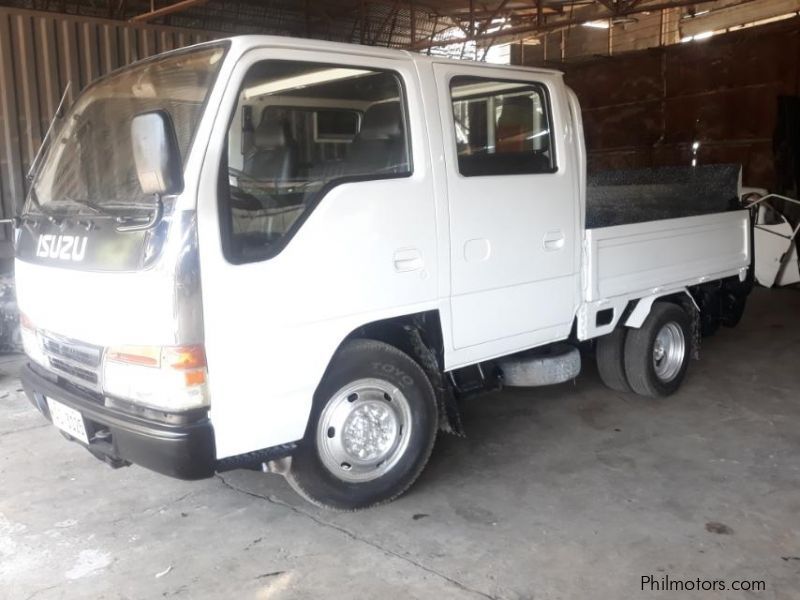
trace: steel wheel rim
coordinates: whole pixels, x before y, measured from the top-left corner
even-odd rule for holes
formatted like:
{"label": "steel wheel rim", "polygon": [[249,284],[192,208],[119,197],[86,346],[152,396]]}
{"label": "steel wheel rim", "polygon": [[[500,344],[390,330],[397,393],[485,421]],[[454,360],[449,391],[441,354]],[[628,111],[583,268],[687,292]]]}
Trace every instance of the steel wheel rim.
{"label": "steel wheel rim", "polygon": [[668,322],[661,328],[656,336],[653,347],[653,364],[656,376],[663,382],[672,381],[679,373],[685,360],[686,344],[683,330],[677,322]]}
{"label": "steel wheel rim", "polygon": [[409,444],[412,426],[410,406],[406,397],[398,387],[387,381],[374,378],[367,378],[352,382],[335,393],[326,405],[320,417],[317,429],[317,447],[320,458],[326,469],[339,479],[352,482],[363,482],[377,479],[392,469],[403,456]]}

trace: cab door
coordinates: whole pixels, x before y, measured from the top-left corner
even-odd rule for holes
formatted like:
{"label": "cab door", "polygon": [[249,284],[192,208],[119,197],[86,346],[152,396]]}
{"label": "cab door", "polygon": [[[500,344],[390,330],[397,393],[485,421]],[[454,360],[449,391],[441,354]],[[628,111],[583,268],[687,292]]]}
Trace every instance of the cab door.
{"label": "cab door", "polygon": [[[249,49],[237,60],[223,89],[199,180],[197,209],[204,329],[217,457],[222,458],[294,442],[304,437],[314,393],[336,349],[349,334],[366,323],[437,308],[437,224],[419,87],[413,62],[401,54],[379,53],[356,48],[333,51],[326,44],[304,43],[302,49],[277,45]],[[339,119],[325,130],[318,118],[295,118],[300,106],[359,112],[358,130],[348,129],[354,119]]]}
{"label": "cab door", "polygon": [[572,142],[568,107],[560,74],[437,63],[434,68],[442,120],[449,214],[450,235],[452,367],[562,339],[569,334],[579,299],[580,213],[578,206],[577,155]]}

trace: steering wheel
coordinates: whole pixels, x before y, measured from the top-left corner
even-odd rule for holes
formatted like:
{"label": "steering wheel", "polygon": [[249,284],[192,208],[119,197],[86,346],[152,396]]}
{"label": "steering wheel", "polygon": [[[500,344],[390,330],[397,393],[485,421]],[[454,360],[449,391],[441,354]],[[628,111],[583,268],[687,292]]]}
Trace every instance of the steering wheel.
{"label": "steering wheel", "polygon": [[[230,185],[230,203],[232,208],[251,211],[264,209],[269,207],[259,197],[244,190],[241,187]],[[228,174],[238,179],[259,184],[261,181],[234,167],[228,167]]]}

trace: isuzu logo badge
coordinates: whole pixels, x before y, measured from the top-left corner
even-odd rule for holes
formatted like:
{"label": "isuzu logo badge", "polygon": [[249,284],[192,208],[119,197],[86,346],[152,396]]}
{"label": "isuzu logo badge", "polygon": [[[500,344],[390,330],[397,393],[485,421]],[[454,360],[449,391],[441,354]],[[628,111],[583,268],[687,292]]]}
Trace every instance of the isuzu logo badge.
{"label": "isuzu logo badge", "polygon": [[74,261],[78,262],[84,259],[86,250],[87,240],[87,236],[60,235],[50,234],[43,234],[39,236],[36,253],[37,257]]}

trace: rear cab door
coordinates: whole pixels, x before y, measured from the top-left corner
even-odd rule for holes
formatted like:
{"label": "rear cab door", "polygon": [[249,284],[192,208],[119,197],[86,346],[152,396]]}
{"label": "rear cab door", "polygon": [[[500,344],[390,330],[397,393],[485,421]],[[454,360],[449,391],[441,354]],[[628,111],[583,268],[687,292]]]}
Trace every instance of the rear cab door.
{"label": "rear cab door", "polygon": [[452,347],[447,357],[448,369],[566,338],[570,332],[580,297],[580,255],[581,233],[578,178],[579,164],[572,125],[565,87],[560,73],[522,69],[507,69],[442,62],[433,65],[441,118],[449,216],[451,291],[450,303]]}

